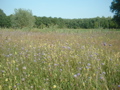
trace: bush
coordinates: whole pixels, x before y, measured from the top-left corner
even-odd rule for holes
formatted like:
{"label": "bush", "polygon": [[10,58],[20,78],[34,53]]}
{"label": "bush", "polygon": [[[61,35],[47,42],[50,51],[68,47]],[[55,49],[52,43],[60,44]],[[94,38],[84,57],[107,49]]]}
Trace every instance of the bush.
{"label": "bush", "polygon": [[17,28],[31,27],[33,27],[35,22],[35,18],[32,16],[32,11],[30,10],[26,10],[19,8],[21,9],[17,9],[13,10],[16,12],[12,15],[11,19],[12,25],[12,27]]}

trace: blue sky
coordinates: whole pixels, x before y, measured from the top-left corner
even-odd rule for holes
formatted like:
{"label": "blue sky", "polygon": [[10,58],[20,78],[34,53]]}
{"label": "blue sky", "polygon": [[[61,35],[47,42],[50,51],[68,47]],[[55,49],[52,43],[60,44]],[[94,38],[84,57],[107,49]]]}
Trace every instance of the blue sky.
{"label": "blue sky", "polygon": [[33,10],[32,11],[33,15],[40,16],[53,17],[70,18],[70,19],[75,18],[91,18],[99,16],[100,17],[104,16],[105,17],[111,16],[112,18],[113,14],[112,11],[111,13],[109,6],[110,8],[111,2],[114,0],[0,0],[0,9],[2,9],[6,14],[7,15],[13,14],[14,12],[15,7],[16,9],[20,8]]}

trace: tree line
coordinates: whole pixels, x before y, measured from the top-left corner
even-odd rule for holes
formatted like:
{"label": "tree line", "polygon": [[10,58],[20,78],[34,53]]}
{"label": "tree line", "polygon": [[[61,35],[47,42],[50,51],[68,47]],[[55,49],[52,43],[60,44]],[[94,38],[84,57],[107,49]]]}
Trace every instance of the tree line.
{"label": "tree line", "polygon": [[64,28],[76,29],[83,28],[87,29],[100,28],[104,28],[102,29],[109,28],[118,28],[119,26],[113,21],[111,17],[106,17],[108,18],[104,17],[89,18],[81,19],[65,19],[59,18],[45,17],[39,17],[35,16],[35,21],[36,19],[35,23],[35,27],[39,28],[43,28],[47,27],[47,28],[51,27]]}
{"label": "tree line", "polygon": [[43,29],[46,28],[60,28],[77,29],[81,29],[79,28],[88,29],[101,28],[105,29],[107,28],[111,29],[116,28],[120,28],[120,25],[117,23],[116,22],[112,17],[98,17],[92,18],[76,19],[67,19],[52,17],[47,17],[43,16],[45,17],[34,16],[33,17],[32,12],[31,10],[27,10],[23,9],[19,8],[21,9],[15,9],[15,13],[8,16],[6,15],[2,9],[0,9],[0,27],[3,28],[18,28],[31,27]]}

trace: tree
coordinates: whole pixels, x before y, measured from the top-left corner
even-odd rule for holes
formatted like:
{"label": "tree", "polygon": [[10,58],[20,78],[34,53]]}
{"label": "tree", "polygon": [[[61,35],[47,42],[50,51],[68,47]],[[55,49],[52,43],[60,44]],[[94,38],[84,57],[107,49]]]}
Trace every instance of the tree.
{"label": "tree", "polygon": [[2,9],[0,9],[0,27],[5,27],[6,21],[6,14],[4,13]]}
{"label": "tree", "polygon": [[29,27],[33,27],[35,22],[35,18],[33,17],[32,12],[31,10],[27,10],[23,9],[19,8],[21,9],[17,9],[13,10],[16,12],[12,15],[11,19],[12,27],[20,28]]}
{"label": "tree", "polygon": [[113,0],[112,4],[111,2],[111,7],[110,8],[113,13],[115,13],[114,18],[114,19],[119,26],[120,26],[120,0]]}
{"label": "tree", "polygon": [[6,25],[4,25],[8,28],[12,27],[11,26],[11,16],[13,15],[10,15],[6,17]]}

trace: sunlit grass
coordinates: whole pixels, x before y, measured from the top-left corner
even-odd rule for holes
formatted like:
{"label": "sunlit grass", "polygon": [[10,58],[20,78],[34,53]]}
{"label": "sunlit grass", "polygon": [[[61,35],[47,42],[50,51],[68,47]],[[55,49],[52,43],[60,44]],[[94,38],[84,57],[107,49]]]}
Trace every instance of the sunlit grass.
{"label": "sunlit grass", "polygon": [[72,30],[68,30],[68,33],[65,31],[54,30],[50,32],[45,33],[44,31],[27,31],[1,30],[0,33],[0,55],[1,81],[0,90],[36,90],[50,90],[54,89],[59,90],[107,90],[118,89],[120,85],[120,32],[116,31],[96,31],[92,30],[84,32],[79,33],[81,32],[79,30],[75,30],[78,32],[73,32]]}

